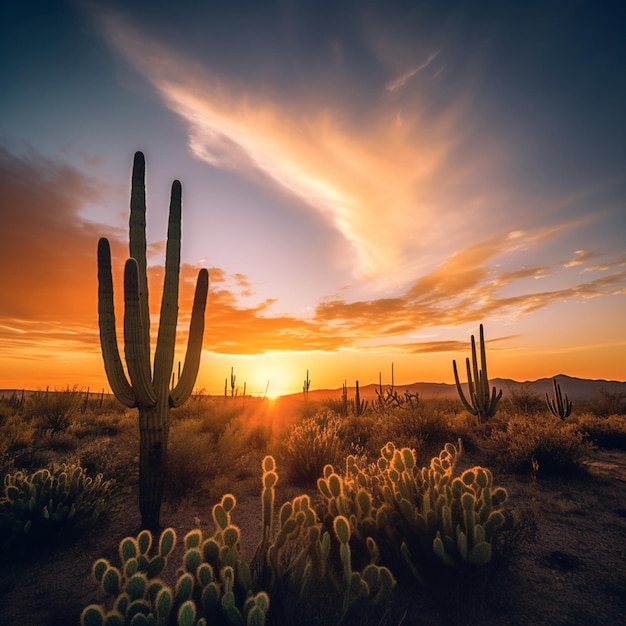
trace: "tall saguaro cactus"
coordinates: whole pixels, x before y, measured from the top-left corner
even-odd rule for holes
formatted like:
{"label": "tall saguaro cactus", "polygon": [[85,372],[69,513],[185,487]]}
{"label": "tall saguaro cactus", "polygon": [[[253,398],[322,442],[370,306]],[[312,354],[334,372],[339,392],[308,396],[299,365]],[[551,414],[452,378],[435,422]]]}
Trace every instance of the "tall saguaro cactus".
{"label": "tall saguaro cactus", "polygon": [[484,339],[483,326],[481,323],[479,341],[480,345],[481,365],[479,370],[477,357],[475,340],[472,334],[471,339],[472,365],[470,368],[470,358],[466,359],[469,401],[465,397],[459,378],[455,359],[453,362],[453,367],[456,385],[462,403],[469,412],[478,417],[479,423],[484,423],[495,415],[498,403],[502,396],[502,389],[496,394],[495,385],[490,393],[490,388],[487,369],[486,353]]}
{"label": "tall saguaro cactus", "polygon": [[110,245],[106,237],[98,241],[98,310],[101,346],[105,369],[111,387],[118,400],[128,407],[137,407],[139,414],[140,442],[140,508],[143,527],[157,532],[160,524],[160,510],[167,460],[167,448],[170,408],[182,405],[190,396],[198,373],[204,329],[204,319],[208,289],[208,271],[201,268],[197,280],[184,365],[175,387],[170,385],[175,352],[180,264],[181,230],[181,184],[176,179],[172,185],[166,251],[165,274],[158,332],[153,367],[151,362],[146,249],[145,159],[140,151],[134,157],[132,174],[129,229],[130,233],[130,258],[126,261],[124,271],[124,350],[127,374],[124,370],[118,348],[115,319]]}

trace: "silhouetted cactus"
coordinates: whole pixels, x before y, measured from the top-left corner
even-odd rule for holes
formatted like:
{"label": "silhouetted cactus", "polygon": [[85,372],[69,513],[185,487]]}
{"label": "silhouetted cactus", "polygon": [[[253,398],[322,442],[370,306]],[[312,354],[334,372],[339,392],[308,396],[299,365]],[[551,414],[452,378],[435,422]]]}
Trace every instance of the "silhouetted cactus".
{"label": "silhouetted cactus", "polygon": [[553,379],[554,395],[554,399],[549,398],[548,394],[546,392],[546,402],[548,407],[552,414],[563,419],[564,419],[570,415],[572,410],[572,402],[568,399],[567,394],[563,397],[560,386],[555,379]]}
{"label": "silhouetted cactus", "polygon": [[113,392],[120,402],[129,407],[137,407],[139,411],[140,445],[140,506],[143,528],[158,530],[160,522],[160,510],[165,472],[170,408],[182,405],[192,393],[199,367],[204,327],[204,317],[208,288],[208,272],[202,268],[198,275],[191,319],[186,357],[182,373],[174,389],[169,389],[174,359],[178,310],[181,234],[181,183],[175,180],[172,185],[166,253],[164,285],[153,369],[150,354],[150,317],[148,303],[146,244],[145,162],[142,152],[136,152],[133,165],[130,210],[130,257],[126,262],[124,270],[124,341],[128,378],[123,368],[118,348],[114,309],[110,246],[107,238],[100,239],[98,245],[98,308],[101,346],[106,373]]}
{"label": "silhouetted cactus", "polygon": [[364,414],[367,410],[369,405],[369,401],[367,400],[362,401],[360,397],[359,383],[360,382],[356,381],[355,392],[355,397],[353,406],[354,408],[354,413],[356,416],[360,416]]}
{"label": "silhouetted cactus", "polygon": [[481,365],[479,370],[474,335],[471,336],[472,366],[470,368],[470,359],[466,358],[469,402],[465,396],[459,378],[455,359],[453,362],[453,368],[457,390],[464,406],[470,413],[478,417],[479,423],[484,423],[495,415],[498,403],[502,396],[502,390],[497,393],[494,385],[490,396],[490,386],[487,371],[487,365],[483,329],[482,323],[480,329],[480,343]]}
{"label": "silhouetted cactus", "polygon": [[231,397],[234,397],[235,393],[236,381],[236,376],[234,373],[234,369],[235,368],[231,367],[230,381],[231,391]]}

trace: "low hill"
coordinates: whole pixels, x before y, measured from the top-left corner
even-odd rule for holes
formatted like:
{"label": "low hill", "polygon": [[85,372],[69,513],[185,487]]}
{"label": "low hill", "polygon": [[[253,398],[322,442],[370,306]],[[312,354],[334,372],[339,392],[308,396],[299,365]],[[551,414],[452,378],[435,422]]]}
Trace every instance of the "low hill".
{"label": "low hill", "polygon": [[[613,394],[623,394],[626,398],[626,382],[601,380],[582,379],[560,374],[555,377],[563,392],[571,401],[596,401],[604,391]],[[544,397],[547,392],[552,397],[553,389],[553,378],[544,378],[533,381],[518,382],[510,379],[496,378],[491,381],[492,386],[503,390],[503,398],[519,391],[523,388],[526,391]],[[401,396],[407,391],[411,393],[418,393],[422,399],[441,398],[458,398],[456,384],[416,382],[408,385],[396,385],[395,389]],[[309,391],[309,399],[341,398],[342,388],[313,390]],[[375,399],[379,384],[359,385],[361,399],[368,400]],[[348,386],[348,396],[353,398],[355,394],[355,386]],[[467,383],[462,383],[463,390],[467,392]]]}

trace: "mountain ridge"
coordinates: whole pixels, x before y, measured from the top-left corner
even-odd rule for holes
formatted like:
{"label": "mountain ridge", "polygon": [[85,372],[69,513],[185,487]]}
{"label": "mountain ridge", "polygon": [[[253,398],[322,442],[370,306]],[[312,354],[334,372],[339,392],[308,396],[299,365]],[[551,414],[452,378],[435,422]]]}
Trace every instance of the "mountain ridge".
{"label": "mountain ridge", "polygon": [[[503,398],[522,390],[544,397],[547,392],[552,397],[554,378],[560,386],[562,393],[566,394],[571,401],[590,401],[597,400],[603,392],[623,394],[626,396],[626,382],[600,379],[584,379],[561,374],[548,378],[542,378],[532,381],[527,380],[522,382],[504,378],[495,378],[490,380],[490,385],[503,390]],[[394,389],[402,396],[405,392],[418,393],[422,399],[439,398],[459,398],[455,383],[416,382],[403,385],[394,385]],[[342,396],[342,388],[336,389],[315,389],[308,392],[309,399],[322,399]],[[359,386],[360,399],[367,400],[377,398],[376,391],[380,388],[377,382]],[[350,398],[355,396],[355,385],[347,387]],[[303,394],[301,392],[287,395],[282,397],[294,397]],[[468,390],[466,381],[462,385],[463,391]],[[383,390],[391,386],[383,383]]]}

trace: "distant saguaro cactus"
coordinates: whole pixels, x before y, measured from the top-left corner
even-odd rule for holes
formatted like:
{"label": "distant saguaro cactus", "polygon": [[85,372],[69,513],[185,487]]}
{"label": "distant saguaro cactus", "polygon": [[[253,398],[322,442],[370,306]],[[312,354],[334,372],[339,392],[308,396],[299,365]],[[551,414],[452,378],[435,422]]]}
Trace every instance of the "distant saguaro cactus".
{"label": "distant saguaro cactus", "polygon": [[472,365],[470,368],[470,359],[466,358],[466,364],[468,383],[469,402],[465,397],[459,378],[455,359],[453,361],[453,368],[457,390],[464,406],[470,413],[478,417],[480,423],[484,423],[495,415],[498,403],[502,396],[502,390],[497,393],[494,385],[490,396],[490,388],[487,370],[486,354],[483,330],[483,326],[481,323],[479,340],[480,344],[481,366],[479,370],[477,358],[475,340],[472,334],[471,339]]}
{"label": "distant saguaro cactus", "polygon": [[568,399],[567,393],[563,399],[563,397],[560,386],[557,382],[555,377],[553,381],[555,399],[553,401],[546,392],[546,402],[548,407],[552,414],[563,419],[567,417],[571,414],[572,406],[572,401]]}
{"label": "distant saguaro cactus", "polygon": [[115,320],[110,246],[106,237],[98,241],[98,307],[100,338],[104,364],[109,383],[117,399],[128,407],[137,407],[139,412],[140,444],[140,507],[143,528],[158,531],[160,523],[160,510],[166,467],[170,408],[182,405],[188,398],[193,390],[200,362],[208,284],[208,271],[202,268],[198,275],[190,325],[187,349],[183,370],[175,386],[170,387],[175,351],[180,263],[181,231],[181,184],[177,180],[172,183],[167,241],[164,284],[153,369],[151,365],[146,246],[145,158],[140,151],[134,157],[132,174],[129,229],[130,239],[130,258],[126,261],[124,271],[124,348],[128,377],[123,368],[118,348]]}

